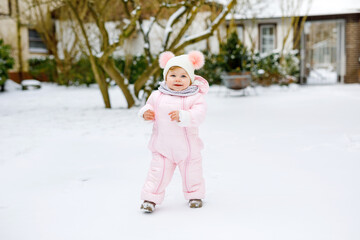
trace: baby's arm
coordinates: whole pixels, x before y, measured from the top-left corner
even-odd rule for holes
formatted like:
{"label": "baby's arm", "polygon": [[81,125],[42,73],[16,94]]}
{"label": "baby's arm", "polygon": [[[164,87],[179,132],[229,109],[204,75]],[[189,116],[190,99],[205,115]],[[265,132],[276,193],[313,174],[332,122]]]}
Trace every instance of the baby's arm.
{"label": "baby's arm", "polygon": [[155,120],[154,104],[155,92],[153,92],[148,99],[145,105],[139,110],[138,115],[141,118],[147,121],[151,121]]}
{"label": "baby's arm", "polygon": [[149,120],[155,120],[155,112],[149,109],[150,110],[148,110],[143,114],[143,118],[148,121]]}
{"label": "baby's arm", "polygon": [[170,117],[171,121],[175,121],[180,122],[180,112],[179,110],[177,111],[173,111],[168,114]]}
{"label": "baby's arm", "polygon": [[195,102],[190,109],[186,111],[184,110],[180,110],[179,113],[179,118],[180,122],[178,124],[179,126],[184,127],[197,127],[204,121],[206,113],[207,108],[205,100],[203,96],[200,96]]}

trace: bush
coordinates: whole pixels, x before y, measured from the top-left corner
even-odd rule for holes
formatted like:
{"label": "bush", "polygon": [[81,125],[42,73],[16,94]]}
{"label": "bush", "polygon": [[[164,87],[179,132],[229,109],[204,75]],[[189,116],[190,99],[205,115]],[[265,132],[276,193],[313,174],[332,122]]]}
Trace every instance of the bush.
{"label": "bush", "polygon": [[274,51],[273,53],[267,54],[262,55],[257,52],[254,56],[254,66],[252,70],[253,80],[259,84],[267,86],[273,84],[287,85],[298,80],[299,74],[299,61],[297,55],[297,51],[293,51],[282,56],[281,56],[279,52]]}
{"label": "bush", "polygon": [[204,51],[205,62],[204,66],[200,69],[196,71],[196,74],[201,76],[205,78],[209,83],[209,85],[217,84],[221,84],[221,75],[222,69],[219,65],[219,62],[217,58],[217,55],[213,55],[208,51]]}
{"label": "bush", "polygon": [[91,64],[89,59],[85,57],[81,57],[78,61],[74,63],[70,70],[67,77],[63,74],[60,74],[60,78],[69,80],[68,81],[68,85],[78,86],[80,85],[84,85],[88,86],[91,84],[96,83],[95,77],[91,68]]}
{"label": "bush", "polygon": [[67,63],[62,62],[63,67],[68,67],[67,71],[59,72],[58,74],[56,68],[62,69],[58,66],[57,66],[55,61],[50,55],[49,57],[43,58],[29,59],[29,71],[32,76],[37,79],[45,81],[55,82],[61,85],[68,85],[66,86],[74,85],[76,86],[84,84],[88,86],[92,83],[95,83],[95,79],[93,73],[91,69],[90,61],[86,58],[81,58],[71,66],[67,65]]}
{"label": "bush", "polygon": [[[132,59],[132,63],[130,67],[129,78],[129,83],[133,84],[140,76],[145,70],[147,66],[147,64],[146,57],[143,55],[139,55],[141,56],[133,56]],[[125,72],[125,61],[126,61],[124,57],[119,57],[114,59],[116,67],[123,73]]]}
{"label": "bush", "polygon": [[29,59],[28,64],[29,62],[29,72],[33,77],[33,78],[45,81],[55,82],[57,78],[56,67],[56,65],[54,59],[50,57],[45,57],[47,58],[37,58]]}
{"label": "bush", "polygon": [[298,50],[293,50],[284,56],[285,63],[284,67],[285,72],[287,75],[295,77],[297,79],[301,78],[300,77],[300,61],[299,54]]}
{"label": "bush", "polygon": [[4,86],[5,82],[8,77],[8,70],[12,68],[15,62],[13,58],[11,56],[11,46],[9,45],[4,44],[3,40],[1,38],[0,41],[0,83],[1,91],[4,91]]}
{"label": "bush", "polygon": [[[89,85],[93,83],[96,83],[94,75],[91,68],[91,64],[88,58],[82,56],[79,60],[67,68],[69,68],[67,72],[63,72],[57,73],[56,68],[56,63],[54,59],[50,57],[43,58],[31,59],[30,58],[29,63],[30,68],[29,70],[30,74],[35,78],[47,81],[55,82],[61,85],[76,85],[74,86],[83,85]],[[147,62],[145,56],[141,55],[142,56],[134,56],[131,61],[131,64],[129,72],[129,82],[134,83],[139,76],[143,73],[147,66]],[[119,57],[114,59],[116,67],[124,74],[125,70],[125,57]]]}
{"label": "bush", "polygon": [[[267,86],[273,84],[287,85],[298,80],[299,76],[299,59],[297,49],[285,54],[281,57],[280,53],[275,51],[269,54],[264,54],[254,53],[253,56],[246,55],[246,67],[242,68],[244,70],[251,71],[253,81],[261,85]],[[223,52],[218,55],[208,53],[210,52],[204,51],[205,59],[205,66],[196,73],[206,78],[210,84],[221,84],[221,79],[220,74],[224,71],[230,71],[231,67],[225,67],[229,62],[229,56],[226,57]]]}
{"label": "bush", "polygon": [[227,72],[246,72],[250,71],[251,67],[251,59],[250,54],[248,50],[242,42],[240,41],[236,32],[232,32],[228,39],[226,43],[220,45],[220,52],[217,58],[218,64],[222,71]]}

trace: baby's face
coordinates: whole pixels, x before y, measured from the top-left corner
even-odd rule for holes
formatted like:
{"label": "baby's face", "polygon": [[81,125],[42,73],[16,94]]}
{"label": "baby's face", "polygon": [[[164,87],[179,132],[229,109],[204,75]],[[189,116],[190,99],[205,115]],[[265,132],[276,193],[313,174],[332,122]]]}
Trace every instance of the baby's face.
{"label": "baby's face", "polygon": [[177,67],[176,68],[170,69],[167,74],[166,79],[166,83],[169,88],[174,91],[180,91],[184,90],[189,86],[191,82],[190,78],[187,73],[183,68]]}

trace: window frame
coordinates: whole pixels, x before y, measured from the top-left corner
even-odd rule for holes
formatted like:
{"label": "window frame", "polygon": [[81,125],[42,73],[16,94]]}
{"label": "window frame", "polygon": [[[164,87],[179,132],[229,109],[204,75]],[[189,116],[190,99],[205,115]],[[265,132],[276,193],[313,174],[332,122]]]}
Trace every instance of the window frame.
{"label": "window frame", "polygon": [[[245,28],[244,24],[237,24],[236,27],[236,31],[239,39],[244,45],[245,43]],[[240,34],[239,36],[238,29],[240,26],[242,29],[242,35],[240,40]]]}
{"label": "window frame", "polygon": [[[45,53],[45,54],[49,53],[49,51],[46,46],[46,45],[40,36],[40,35],[35,29],[29,28],[28,29],[28,33],[29,51],[31,53]],[[45,48],[39,48],[31,47],[31,42],[39,42],[43,43],[44,47]],[[32,31],[37,32],[35,33],[39,35],[39,37],[31,37],[30,35],[30,31]]]}
{"label": "window frame", "polygon": [[260,23],[262,24],[258,24],[258,28],[259,36],[258,34],[259,44],[259,53],[263,54],[270,53],[268,52],[262,52],[262,29],[269,26],[273,27],[274,37],[273,49],[271,51],[275,50],[277,47],[277,23]]}
{"label": "window frame", "polygon": [[[0,12],[0,16],[11,16],[11,0],[9,0],[3,3],[4,7],[5,6],[7,2],[7,8],[8,9],[4,9],[5,11],[1,11]],[[6,10],[8,10],[7,11],[6,13]]]}

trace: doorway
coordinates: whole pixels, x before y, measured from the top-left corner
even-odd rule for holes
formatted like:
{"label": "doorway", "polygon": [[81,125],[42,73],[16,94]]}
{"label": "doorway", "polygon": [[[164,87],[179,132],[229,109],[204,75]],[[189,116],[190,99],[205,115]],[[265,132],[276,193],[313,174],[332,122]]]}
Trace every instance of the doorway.
{"label": "doorway", "polygon": [[344,83],[345,67],[345,20],[323,20],[319,21],[309,21],[305,23],[301,41],[301,84],[311,84],[315,85],[320,84],[331,84]]}

